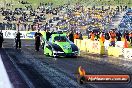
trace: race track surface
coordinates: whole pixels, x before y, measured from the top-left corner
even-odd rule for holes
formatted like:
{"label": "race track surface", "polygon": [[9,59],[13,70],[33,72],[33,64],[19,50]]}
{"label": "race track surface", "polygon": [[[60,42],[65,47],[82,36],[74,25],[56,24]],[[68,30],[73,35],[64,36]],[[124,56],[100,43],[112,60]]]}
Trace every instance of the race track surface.
{"label": "race track surface", "polygon": [[82,56],[75,58],[58,58],[48,57],[44,55],[42,50],[41,50],[38,52],[37,53],[34,49],[34,40],[22,40],[22,48],[21,50],[17,50],[13,47],[14,41],[12,40],[5,40],[4,43],[4,48],[7,54],[11,57],[18,67],[25,75],[27,79],[31,82],[34,87],[35,88],[132,88],[132,82],[130,81],[129,83],[125,84],[119,84],[121,83],[115,84],[99,84],[89,83],[81,85],[77,83],[78,67],[81,66],[86,70],[87,74],[129,74],[131,77],[132,71],[132,65],[130,61],[129,66],[127,66],[128,62],[123,62],[119,64],[115,64],[109,63],[102,61],[92,60],[91,58],[87,58]]}

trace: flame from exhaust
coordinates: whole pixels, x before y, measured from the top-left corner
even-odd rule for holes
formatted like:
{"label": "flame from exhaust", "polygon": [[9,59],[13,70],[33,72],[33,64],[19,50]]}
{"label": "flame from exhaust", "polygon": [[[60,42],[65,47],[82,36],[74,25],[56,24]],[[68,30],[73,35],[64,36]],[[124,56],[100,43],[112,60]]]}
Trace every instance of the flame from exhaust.
{"label": "flame from exhaust", "polygon": [[84,76],[86,74],[84,69],[83,69],[80,65],[78,69],[80,76]]}

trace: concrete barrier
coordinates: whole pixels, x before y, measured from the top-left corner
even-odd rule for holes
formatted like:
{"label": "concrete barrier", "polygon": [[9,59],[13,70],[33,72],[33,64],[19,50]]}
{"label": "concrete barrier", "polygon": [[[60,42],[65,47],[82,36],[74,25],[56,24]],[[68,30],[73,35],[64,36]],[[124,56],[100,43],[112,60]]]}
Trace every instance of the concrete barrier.
{"label": "concrete barrier", "polygon": [[83,39],[88,39],[88,36],[83,36],[82,35]]}
{"label": "concrete barrier", "polygon": [[76,44],[80,50],[86,52],[98,54],[105,54],[105,49],[103,44],[99,41],[92,41],[89,39],[85,39],[81,40],[79,39],[75,39],[74,42],[75,46]]}
{"label": "concrete barrier", "polygon": [[132,44],[131,46],[130,42],[128,42],[128,48],[132,48]]}
{"label": "concrete barrier", "polygon": [[[74,42],[75,46],[76,44],[80,50],[86,52],[87,53],[102,54],[108,54],[106,55],[117,57],[124,56],[125,58],[132,59],[132,48],[123,48],[123,45],[121,45],[125,43],[122,41],[120,41],[116,42],[116,47],[111,47],[109,46],[110,42],[109,40],[107,41],[105,41],[104,45],[102,42],[98,41],[92,41],[89,39],[85,39],[81,40],[79,39],[75,39]],[[107,49],[107,53],[106,51]]]}
{"label": "concrete barrier", "polygon": [[123,48],[119,47],[108,47],[108,55],[111,56],[119,57],[119,56],[123,55]]}
{"label": "concrete barrier", "polygon": [[124,58],[130,60],[132,60],[132,48],[125,48],[124,51]]}
{"label": "concrete barrier", "polygon": [[74,39],[74,43],[77,47],[77,39]]}
{"label": "concrete barrier", "polygon": [[75,40],[77,41],[77,45],[80,50],[81,47],[81,40],[79,39]]}
{"label": "concrete barrier", "polygon": [[80,41],[80,50],[87,52],[85,51],[87,51],[86,46],[87,39],[84,39]]}
{"label": "concrete barrier", "polygon": [[88,46],[87,44],[87,49],[89,53],[101,54],[105,54],[105,47],[98,41],[89,41]]}
{"label": "concrete barrier", "polygon": [[110,41],[109,40],[105,40],[104,44],[105,48],[105,51],[107,51],[110,44]]}
{"label": "concrete barrier", "polygon": [[87,39],[86,42],[86,52],[89,52],[89,49],[91,40],[89,39]]}
{"label": "concrete barrier", "polygon": [[118,41],[115,43],[115,47],[122,47],[123,49],[124,45],[124,41]]}
{"label": "concrete barrier", "polygon": [[[124,45],[124,41],[117,41],[115,45],[115,47],[122,47],[123,49]],[[128,47],[131,48],[132,48],[131,44],[130,43],[129,41],[128,43]]]}

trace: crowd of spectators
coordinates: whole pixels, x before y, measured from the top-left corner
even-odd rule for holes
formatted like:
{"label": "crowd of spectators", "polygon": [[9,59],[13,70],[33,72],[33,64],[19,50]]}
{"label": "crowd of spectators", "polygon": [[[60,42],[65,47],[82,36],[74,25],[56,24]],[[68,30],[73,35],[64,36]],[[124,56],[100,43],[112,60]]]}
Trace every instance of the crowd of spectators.
{"label": "crowd of spectators", "polygon": [[[2,17],[3,22],[1,22],[0,27],[4,27],[1,29],[7,29],[12,30],[12,29],[16,30],[16,29],[29,31],[30,30],[35,31],[33,30],[40,29],[40,27],[43,31],[46,27],[50,28],[50,27],[54,27],[54,29],[57,29],[59,26],[59,29],[65,29],[72,30],[70,29],[77,31],[81,29],[87,29],[91,27],[96,27],[100,29],[105,29],[105,27],[109,25],[112,21],[112,20],[117,13],[118,12],[127,9],[127,6],[118,6],[115,8],[110,7],[110,5],[108,8],[104,8],[102,5],[102,8],[97,8],[94,6],[89,8],[77,3],[78,4],[74,5],[74,8],[69,8],[69,6],[68,4],[62,5],[64,6],[53,7],[53,3],[40,3],[38,7],[35,10],[32,5],[31,6],[28,2],[20,1],[18,2],[26,6],[23,8],[8,9],[2,8],[0,10],[0,14]],[[54,23],[55,21],[55,25],[51,25]],[[29,4],[28,6],[24,4]],[[43,26],[47,26],[45,27]]]}
{"label": "crowd of spectators", "polygon": [[[107,40],[110,41],[110,46],[114,46],[115,47],[116,40],[117,41],[122,41],[122,39],[124,39],[129,42],[130,42],[130,43],[132,47],[132,31],[128,32],[130,31],[126,31],[122,34],[119,30],[118,32],[116,29],[112,29],[107,32],[105,32],[97,31],[99,32],[95,31],[90,31],[88,35],[88,39],[90,39],[92,41],[99,41],[103,43]],[[69,40],[73,41],[74,43],[74,39],[81,39],[82,41],[83,38],[81,32],[80,33],[76,32],[78,33],[70,32],[68,35]]]}

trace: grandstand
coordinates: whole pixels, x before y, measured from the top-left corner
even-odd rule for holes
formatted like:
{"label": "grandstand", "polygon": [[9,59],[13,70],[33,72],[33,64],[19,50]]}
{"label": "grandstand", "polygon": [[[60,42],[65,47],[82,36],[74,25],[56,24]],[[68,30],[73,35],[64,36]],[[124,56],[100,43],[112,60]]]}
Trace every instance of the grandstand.
{"label": "grandstand", "polygon": [[[111,25],[112,23],[117,25],[121,22],[115,23],[117,22],[114,17],[115,15],[116,17],[117,6],[117,4],[119,8],[124,8],[124,6],[128,5],[130,1],[131,0],[0,0],[0,8],[4,7],[7,11],[3,11],[7,13],[9,9],[9,13],[12,12],[16,12],[16,9],[19,9],[20,11],[18,11],[18,13],[20,12],[26,15],[18,14],[12,16],[12,18],[11,18],[8,16],[3,16],[1,13],[0,16],[1,23],[4,22],[3,24],[6,24],[6,28],[5,26],[4,29],[14,29],[11,27],[7,27],[13,24],[15,24],[17,27],[18,19],[21,19],[20,26],[22,29],[30,30],[27,28],[29,25],[29,28],[33,26],[37,22],[36,24],[40,24],[40,26],[46,25],[44,24],[47,22],[54,24],[54,23],[50,22],[54,17],[58,17],[63,20],[63,19],[67,21],[66,22],[62,24],[63,23],[56,25],[56,26],[62,29],[70,26],[66,25],[68,21],[71,26],[71,28],[73,27],[76,29],[86,29],[90,27],[88,26],[97,27],[100,29],[111,29],[110,26],[116,28],[118,27],[116,26]],[[57,15],[51,14],[50,13],[51,10],[57,12],[59,13]],[[63,9],[59,9],[56,11],[54,7],[61,8],[61,5]],[[42,7],[46,9],[45,12],[40,9]],[[17,21],[13,20],[14,21],[7,21],[12,19],[16,18]],[[79,10],[75,9],[79,6],[81,6],[81,8]],[[67,5],[63,5],[68,3],[68,8],[70,9],[67,9]],[[123,15],[118,14],[121,16],[120,18],[122,18]],[[31,8],[27,9],[28,5]],[[70,13],[67,11],[71,10],[71,12]],[[93,9],[91,8],[95,7],[95,9]],[[119,27],[122,28],[122,25]],[[121,5],[123,6],[119,6],[119,4]],[[81,9],[83,6],[83,10]],[[0,11],[2,12],[2,8]],[[115,18],[118,19],[118,17]],[[21,10],[20,9],[24,9],[22,10]],[[31,9],[32,7],[32,11]],[[48,11],[47,9],[48,7]],[[127,16],[126,18],[128,18]],[[50,8],[52,9],[49,9]],[[33,15],[34,14],[36,15]],[[9,18],[11,19],[8,19]],[[46,19],[43,19],[44,18]],[[42,21],[39,21],[40,20]],[[113,21],[114,20],[116,21]],[[124,25],[124,22],[123,23]]]}
{"label": "grandstand", "polygon": [[119,29],[122,30],[132,30],[132,9],[131,8],[127,10],[122,19],[119,25]]}

